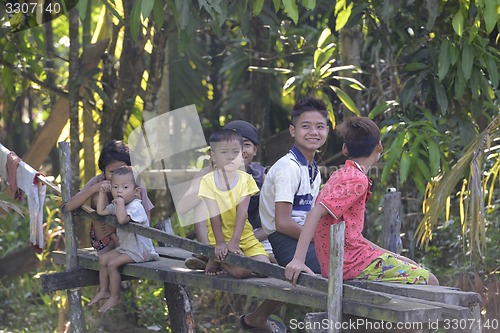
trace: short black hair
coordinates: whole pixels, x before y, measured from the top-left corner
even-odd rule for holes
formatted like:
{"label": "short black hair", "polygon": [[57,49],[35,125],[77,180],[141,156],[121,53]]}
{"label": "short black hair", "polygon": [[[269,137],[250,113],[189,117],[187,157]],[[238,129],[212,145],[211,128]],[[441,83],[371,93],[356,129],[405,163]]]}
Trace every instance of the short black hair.
{"label": "short black hair", "polygon": [[98,166],[101,171],[104,172],[107,165],[111,164],[111,163],[119,161],[124,163],[129,166],[131,165],[131,161],[129,152],[129,148],[127,144],[120,140],[110,140],[103,145],[98,162]]}
{"label": "short black hair", "polygon": [[131,166],[126,165],[128,166],[122,166],[113,170],[112,177],[116,175],[121,175],[119,176],[127,175],[131,175],[134,181],[134,187],[138,187],[138,182],[139,184],[137,177],[138,177],[134,171],[134,168]]}
{"label": "short black hair", "polygon": [[209,141],[212,151],[215,151],[216,145],[217,143],[222,142],[238,141],[239,142],[241,147],[243,147],[243,139],[241,135],[234,130],[230,129],[223,129],[221,130],[213,133],[210,137]]}
{"label": "short black hair", "polygon": [[376,124],[370,119],[366,117],[350,117],[341,124],[337,126],[336,132],[343,140],[347,148],[349,157],[365,157],[370,156],[378,142],[380,141],[380,130]]}
{"label": "short black hair", "polygon": [[292,125],[295,126],[297,120],[304,112],[315,111],[319,112],[327,121],[328,117],[328,113],[326,104],[321,100],[310,96],[306,96],[298,100],[292,109],[291,118]]}

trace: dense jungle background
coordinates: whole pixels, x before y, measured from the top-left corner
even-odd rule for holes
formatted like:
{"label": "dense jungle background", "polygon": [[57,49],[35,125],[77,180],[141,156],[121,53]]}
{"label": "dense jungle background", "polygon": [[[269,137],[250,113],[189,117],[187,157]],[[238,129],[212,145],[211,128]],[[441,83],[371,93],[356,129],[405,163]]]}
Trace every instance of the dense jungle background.
{"label": "dense jungle background", "polygon": [[[58,183],[60,168],[56,142],[68,141],[71,145],[73,180],[73,193],[99,171],[96,165],[101,143],[113,138],[127,140],[130,133],[146,121],[177,108],[195,104],[206,136],[232,119],[244,119],[256,125],[261,139],[258,161],[269,166],[289,149],[289,112],[296,98],[309,94],[327,101],[332,129],[346,117],[369,116],[381,126],[385,153],[370,175],[376,182],[367,215],[367,237],[376,242],[380,234],[381,204],[386,189],[393,186],[402,193],[402,233],[404,253],[430,268],[443,284],[481,293],[484,318],[500,318],[500,177],[500,0],[410,0],[406,1],[338,0],[30,0],[34,7],[14,7],[17,1],[1,0],[0,5],[0,143]],[[69,325],[65,292],[41,294],[40,273],[65,270],[51,262],[50,250],[64,249],[64,222],[60,211],[61,197],[49,190],[45,205],[45,225],[47,244],[39,255],[30,248],[27,204],[12,200],[2,180],[0,198],[0,332],[67,332]],[[125,303],[117,310],[102,316],[94,309],[85,308],[88,332],[171,332],[161,283],[149,281],[124,282]],[[238,315],[254,307],[260,300],[218,292],[191,289],[199,332],[237,332]],[[333,130],[325,147],[318,154],[318,163],[324,167],[324,182],[329,172],[344,162]],[[151,225],[176,214],[168,191],[150,191],[155,206]],[[286,321],[304,316],[310,309],[288,305],[276,314]],[[87,248],[89,223],[77,223],[79,245]],[[174,224],[176,234],[193,238],[193,229]],[[96,290],[91,287],[82,289],[84,303]],[[182,141],[182,129],[169,128],[178,134]],[[198,166],[196,158],[189,167]]]}

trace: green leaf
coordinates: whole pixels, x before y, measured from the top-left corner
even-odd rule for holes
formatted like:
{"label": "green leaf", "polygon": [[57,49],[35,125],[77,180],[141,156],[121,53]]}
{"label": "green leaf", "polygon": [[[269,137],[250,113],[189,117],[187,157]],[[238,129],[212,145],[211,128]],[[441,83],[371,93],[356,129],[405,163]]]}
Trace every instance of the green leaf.
{"label": "green leaf", "polygon": [[426,69],[430,68],[429,67],[427,64],[421,63],[409,63],[411,64],[407,64],[404,68],[408,71],[420,71]]}
{"label": "green leaf", "polygon": [[110,3],[109,0],[102,0],[103,3],[110,12],[119,20],[122,25],[125,25],[125,21],[123,17],[121,16],[115,8],[114,3]]}
{"label": "green leaf", "polygon": [[455,97],[458,99],[462,98],[465,90],[465,81],[463,77],[462,71],[457,71],[457,78],[456,78],[454,83]]}
{"label": "green leaf", "polygon": [[283,3],[288,16],[290,17],[295,24],[299,23],[298,22],[299,15],[297,5],[295,0],[283,0]]}
{"label": "green leaf", "polygon": [[449,103],[448,100],[446,92],[443,86],[440,82],[435,82],[435,90],[437,99],[441,112],[442,115],[445,115],[447,111]]}
{"label": "green leaf", "polygon": [[452,20],[452,24],[454,31],[458,34],[456,35],[461,36],[463,35],[464,27],[464,19],[461,8],[460,8],[454,16]]}
{"label": "green leaf", "polygon": [[165,12],[161,0],[154,0],[153,16],[156,27],[158,28],[162,27],[165,21]]}
{"label": "green leaf", "polygon": [[321,33],[320,37],[318,38],[317,47],[318,48],[322,48],[327,41],[329,37],[330,37],[332,33],[330,28],[326,27]]}
{"label": "green leaf", "polygon": [[484,13],[485,27],[488,34],[492,32],[496,25],[499,18],[497,1],[495,0],[483,0],[485,6]]}
{"label": "green leaf", "polygon": [[313,10],[315,8],[316,4],[316,0],[302,0],[302,2],[305,8],[309,10]]}
{"label": "green leaf", "polygon": [[142,15],[144,19],[148,17],[149,17],[150,14],[154,6],[155,2],[155,0],[141,0],[141,9]]}
{"label": "green leaf", "polygon": [[254,0],[253,4],[253,8],[252,11],[253,15],[258,16],[261,12],[264,4],[264,0]]}
{"label": "green leaf", "polygon": [[7,92],[10,97],[14,97],[15,95],[15,84],[12,71],[10,68],[4,67],[2,71],[1,70],[2,82],[2,86],[5,87],[5,88]]}
{"label": "green leaf", "polygon": [[334,86],[330,86],[330,87],[337,95],[342,102],[349,110],[355,114],[355,115],[360,116],[360,112],[353,101],[349,96],[349,95],[339,88]]}
{"label": "green leaf", "polygon": [[140,31],[142,27],[141,20],[141,3],[140,1],[136,1],[133,6],[131,11],[130,18],[130,27],[131,35],[134,41],[137,41]]}
{"label": "green leaf", "polygon": [[400,183],[404,183],[406,180],[408,176],[411,164],[411,159],[409,154],[407,151],[403,151],[403,152],[401,156],[399,172],[400,179]]}
{"label": "green leaf", "polygon": [[371,110],[368,116],[371,119],[373,119],[380,114],[381,114],[393,107],[397,106],[398,104],[397,102],[392,100],[393,101],[389,101],[381,103]]}
{"label": "green leaf", "polygon": [[452,65],[455,65],[458,59],[459,55],[459,51],[457,47],[456,47],[454,43],[450,43],[449,46],[449,51],[450,61]]}
{"label": "green leaf", "polygon": [[466,81],[470,79],[472,71],[474,60],[474,54],[472,46],[469,44],[465,43],[462,48],[462,71],[464,75],[464,78]]}
{"label": "green leaf", "polygon": [[494,87],[498,87],[499,83],[499,76],[498,67],[493,57],[489,55],[486,58],[486,64],[489,76],[490,81],[491,80],[493,88]]}
{"label": "green leaf", "polygon": [[418,169],[425,179],[425,180],[430,181],[431,179],[431,175],[428,167],[425,163],[424,160],[418,157],[416,159],[416,165]]}
{"label": "green leaf", "polygon": [[404,145],[404,141],[406,133],[405,131],[401,131],[390,147],[386,155],[386,161],[382,173],[381,180],[383,184],[385,182],[395,163],[400,158]]}
{"label": "green leaf", "polygon": [[351,2],[346,8],[339,11],[336,17],[336,21],[335,28],[336,31],[339,31],[345,26],[349,19],[351,15],[353,6],[353,2]]}
{"label": "green leaf", "polygon": [[[85,20],[87,13],[88,4],[88,0],[79,0],[76,5],[75,7],[78,9],[79,15],[81,21]],[[43,4],[42,5],[43,7]]]}
{"label": "green leaf", "polygon": [[281,1],[279,0],[273,0],[273,1],[275,12],[278,12],[280,8],[281,4]]}
{"label": "green leaf", "polygon": [[429,155],[430,172],[433,177],[437,175],[439,171],[440,165],[440,153],[438,145],[431,139],[430,138],[427,142],[428,145]]}
{"label": "green leaf", "polygon": [[438,77],[441,82],[448,72],[450,66],[449,45],[449,41],[445,39],[441,45],[438,62]]}

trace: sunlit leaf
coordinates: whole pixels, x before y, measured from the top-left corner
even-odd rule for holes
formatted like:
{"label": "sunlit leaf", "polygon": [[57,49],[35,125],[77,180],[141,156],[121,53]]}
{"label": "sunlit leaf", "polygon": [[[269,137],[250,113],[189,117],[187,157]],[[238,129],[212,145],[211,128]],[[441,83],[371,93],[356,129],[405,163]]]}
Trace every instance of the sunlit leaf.
{"label": "sunlit leaf", "polygon": [[371,110],[368,116],[369,118],[373,119],[377,116],[398,105],[398,103],[394,101],[388,101],[380,104]]}
{"label": "sunlit leaf", "polygon": [[464,27],[464,18],[461,9],[459,9],[455,14],[452,20],[452,24],[454,31],[458,34],[456,35],[461,36],[463,35]]}
{"label": "sunlit leaf", "polygon": [[335,29],[337,31],[339,31],[345,26],[349,19],[351,15],[352,9],[354,4],[352,1],[348,6],[338,12],[337,16],[336,14]]}
{"label": "sunlit leaf", "polygon": [[349,110],[355,114],[355,115],[360,116],[360,112],[359,110],[353,101],[349,96],[349,95],[339,88],[334,86],[330,86],[330,87],[337,95],[342,102]]}

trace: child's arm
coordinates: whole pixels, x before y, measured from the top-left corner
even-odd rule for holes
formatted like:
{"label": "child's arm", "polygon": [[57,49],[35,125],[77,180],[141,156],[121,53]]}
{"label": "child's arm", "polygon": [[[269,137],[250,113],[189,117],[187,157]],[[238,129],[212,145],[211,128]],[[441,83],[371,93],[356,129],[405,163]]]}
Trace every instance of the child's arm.
{"label": "child's arm", "polygon": [[248,208],[250,201],[250,196],[244,196],[236,208],[236,217],[235,226],[232,237],[228,245],[228,251],[239,254],[243,254],[239,246],[239,244],[246,221]]}
{"label": "child's arm", "polygon": [[131,221],[130,217],[127,213],[125,206],[124,198],[118,197],[113,200],[116,206],[116,217],[118,221],[118,223],[123,224],[125,224]]}
{"label": "child's arm", "polygon": [[310,268],[305,265],[305,259],[309,245],[313,237],[320,219],[329,213],[323,205],[318,204],[308,214],[300,235],[293,260],[285,267],[285,277],[295,285],[299,276],[302,271],[314,275],[314,272]]}
{"label": "child's arm", "polygon": [[223,260],[227,254],[228,250],[222,230],[222,222],[220,213],[218,205],[215,200],[204,197],[204,200],[206,204],[210,214],[210,220],[212,229],[216,242],[215,250],[215,254],[218,259]]}
{"label": "child's arm", "polygon": [[108,209],[106,209],[106,208],[108,204],[107,191],[108,193],[111,189],[111,185],[108,183],[104,183],[100,185],[100,188],[96,206],[97,213],[100,215],[109,215],[110,213]]}
{"label": "child's arm", "polygon": [[179,214],[185,214],[191,210],[195,208],[202,203],[201,199],[198,196],[200,186],[200,182],[202,177],[210,172],[210,168],[206,167],[199,171],[195,177],[192,181],[188,189],[181,199],[177,202],[176,209]]}
{"label": "child's arm", "polygon": [[275,215],[276,231],[277,231],[295,239],[299,239],[303,227],[292,219],[292,203],[288,202],[275,202]]}
{"label": "child's arm", "polygon": [[[64,206],[63,208],[64,212],[72,211],[76,209],[81,207],[87,200],[96,194],[98,194],[100,190],[102,181],[89,187],[81,190],[68,200],[68,201]],[[110,182],[108,181],[104,181],[108,183]]]}

